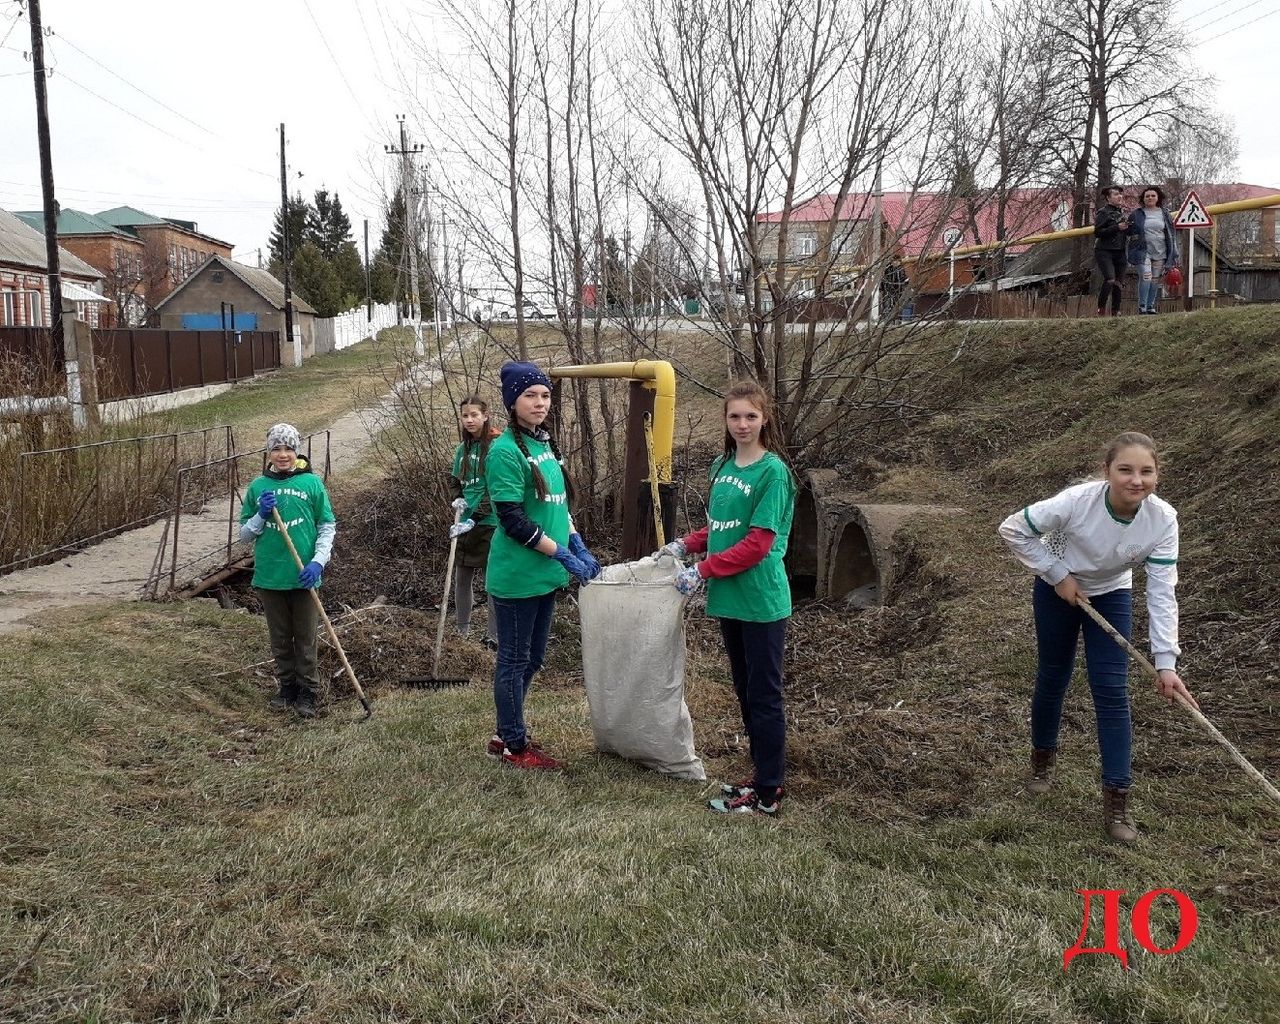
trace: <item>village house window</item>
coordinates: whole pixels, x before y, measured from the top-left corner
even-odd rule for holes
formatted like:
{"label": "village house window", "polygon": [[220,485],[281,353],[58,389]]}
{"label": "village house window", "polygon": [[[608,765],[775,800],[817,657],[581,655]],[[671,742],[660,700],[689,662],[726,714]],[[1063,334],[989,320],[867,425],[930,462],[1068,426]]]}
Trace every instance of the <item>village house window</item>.
{"label": "village house window", "polygon": [[178,271],[178,249],[175,243],[169,246],[168,263],[169,273],[176,278]]}
{"label": "village house window", "polygon": [[797,237],[797,254],[802,257],[807,257],[815,255],[817,248],[817,238],[815,234],[802,234]]}
{"label": "village house window", "polygon": [[43,326],[42,294],[37,291],[31,291],[27,293],[27,317],[26,324],[33,326]]}
{"label": "village house window", "polygon": [[1244,242],[1248,245],[1255,245],[1260,241],[1261,225],[1261,215],[1258,213],[1252,213],[1245,216],[1245,235]]}
{"label": "village house window", "polygon": [[6,289],[0,292],[0,325],[7,326],[14,326],[16,322],[15,300],[17,295],[15,291]]}

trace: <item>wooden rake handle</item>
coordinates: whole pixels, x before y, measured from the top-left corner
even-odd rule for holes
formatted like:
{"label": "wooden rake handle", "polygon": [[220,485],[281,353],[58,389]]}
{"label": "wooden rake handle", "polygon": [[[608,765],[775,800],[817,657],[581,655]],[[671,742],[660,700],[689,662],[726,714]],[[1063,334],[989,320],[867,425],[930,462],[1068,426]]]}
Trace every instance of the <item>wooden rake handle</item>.
{"label": "wooden rake handle", "polygon": [[[450,539],[450,543],[444,587],[444,591],[441,599],[432,669],[432,678],[439,678],[439,663],[442,651],[445,625],[447,618],[452,582],[454,564],[458,538],[455,536]],[[461,509],[455,509],[453,525],[457,525],[461,520]]]}
{"label": "wooden rake handle", "polygon": [[[1256,782],[1273,801],[1280,805],[1280,792],[1206,717],[1181,694],[1175,692],[1174,698],[1213,739],[1223,747],[1252,780]],[[1078,600],[1079,605],[1089,617],[1127,652],[1151,678],[1158,679],[1158,671],[1144,656],[1098,612],[1085,597],[1081,596]]]}
{"label": "wooden rake handle", "polygon": [[[349,662],[333,625],[316,590],[312,588],[307,588],[326,627],[329,635],[338,653],[344,669],[365,712],[365,719],[370,718],[372,711],[371,706]],[[284,540],[299,572],[303,570],[304,566],[277,508],[272,508],[272,516],[277,528]]]}

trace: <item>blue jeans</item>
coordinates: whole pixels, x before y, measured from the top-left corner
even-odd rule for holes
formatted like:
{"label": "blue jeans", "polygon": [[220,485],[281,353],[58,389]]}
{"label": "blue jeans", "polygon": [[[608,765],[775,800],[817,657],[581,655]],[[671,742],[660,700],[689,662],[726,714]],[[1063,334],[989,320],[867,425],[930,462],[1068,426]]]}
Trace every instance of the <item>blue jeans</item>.
{"label": "blue jeans", "polygon": [[[1034,584],[1033,605],[1038,647],[1038,670],[1031,708],[1032,745],[1037,749],[1056,750],[1063,701],[1074,670],[1077,640],[1083,628],[1087,673],[1095,710],[1104,785],[1125,788],[1131,784],[1131,720],[1128,693],[1128,665],[1126,652],[1081,610],[1062,600],[1049,584],[1037,577]],[[1132,591],[1119,589],[1089,599],[1094,608],[1125,638],[1130,639],[1132,622]]]}
{"label": "blue jeans", "polygon": [[532,678],[543,663],[555,605],[555,591],[545,595],[519,599],[492,598],[495,612],[498,648],[494,679],[494,696],[498,733],[512,753],[525,749],[527,738],[524,717],[525,698]]}
{"label": "blue jeans", "polygon": [[783,659],[787,618],[765,623],[722,618],[720,626],[730,664],[731,674],[749,740],[754,772],[753,779],[757,791],[767,791],[783,785],[785,769],[785,720],[783,696]]}

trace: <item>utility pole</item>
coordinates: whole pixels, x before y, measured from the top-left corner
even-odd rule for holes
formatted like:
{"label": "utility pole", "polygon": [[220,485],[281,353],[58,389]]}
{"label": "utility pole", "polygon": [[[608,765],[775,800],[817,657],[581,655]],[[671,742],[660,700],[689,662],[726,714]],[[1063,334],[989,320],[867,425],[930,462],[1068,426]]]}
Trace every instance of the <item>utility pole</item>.
{"label": "utility pole", "polygon": [[40,0],[30,0],[29,9],[31,40],[31,51],[34,74],[38,143],[42,182],[47,269],[50,288],[51,346],[52,366],[59,368],[63,366],[62,321],[62,292],[57,225],[59,212],[56,200],[52,164],[50,131],[47,103],[47,91]]}
{"label": "utility pole", "polygon": [[399,125],[400,147],[384,146],[387,153],[401,156],[401,188],[405,206],[406,227],[408,236],[408,254],[410,285],[410,298],[414,311],[415,333],[415,355],[422,356],[425,352],[421,330],[422,311],[419,284],[418,249],[418,208],[416,195],[412,186],[411,157],[423,151],[423,144],[415,144],[411,150],[408,145],[404,115],[396,115]]}
{"label": "utility pole", "polygon": [[[280,123],[280,172],[281,194],[281,225],[285,328],[287,343],[292,344],[294,339],[293,324],[293,310],[290,279],[289,210],[287,188],[285,124]],[[296,356],[297,364],[301,362],[299,351]]]}
{"label": "utility pole", "polygon": [[369,252],[369,223],[367,218],[363,221],[364,243],[367,321],[371,323],[373,318],[373,309],[371,291],[371,268]]}

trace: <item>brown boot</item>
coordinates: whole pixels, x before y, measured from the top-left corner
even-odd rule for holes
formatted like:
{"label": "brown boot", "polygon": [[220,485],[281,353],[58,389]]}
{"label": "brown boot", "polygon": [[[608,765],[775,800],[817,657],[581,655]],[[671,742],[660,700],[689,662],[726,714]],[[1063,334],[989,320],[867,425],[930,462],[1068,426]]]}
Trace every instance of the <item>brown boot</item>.
{"label": "brown boot", "polygon": [[1111,839],[1121,843],[1134,843],[1138,837],[1138,832],[1127,808],[1128,789],[1104,786],[1103,793],[1104,824]]}
{"label": "brown boot", "polygon": [[1042,795],[1049,792],[1052,785],[1051,772],[1056,762],[1056,750],[1033,748],[1031,756],[1031,776],[1026,785],[1027,791],[1034,795]]}

